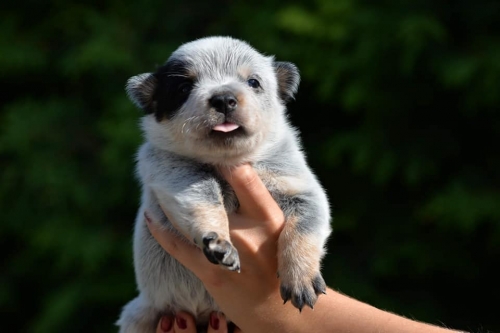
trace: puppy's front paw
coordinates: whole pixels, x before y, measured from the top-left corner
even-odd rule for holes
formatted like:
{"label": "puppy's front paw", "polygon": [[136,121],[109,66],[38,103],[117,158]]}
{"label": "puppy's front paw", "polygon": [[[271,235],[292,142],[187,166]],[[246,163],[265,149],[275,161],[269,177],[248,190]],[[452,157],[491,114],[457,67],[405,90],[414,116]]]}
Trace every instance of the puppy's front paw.
{"label": "puppy's front paw", "polygon": [[294,279],[296,280],[280,276],[281,280],[280,290],[281,296],[285,304],[289,299],[293,305],[301,311],[305,304],[306,305],[313,308],[320,293],[326,294],[326,285],[324,280],[319,271],[312,279],[304,276]]}
{"label": "puppy's front paw", "polygon": [[219,235],[215,232],[210,232],[202,238],[203,247],[203,251],[205,255],[209,261],[215,264],[220,264],[230,270],[235,271],[240,271],[240,265],[239,256],[237,251],[235,247],[228,241],[219,237]]}

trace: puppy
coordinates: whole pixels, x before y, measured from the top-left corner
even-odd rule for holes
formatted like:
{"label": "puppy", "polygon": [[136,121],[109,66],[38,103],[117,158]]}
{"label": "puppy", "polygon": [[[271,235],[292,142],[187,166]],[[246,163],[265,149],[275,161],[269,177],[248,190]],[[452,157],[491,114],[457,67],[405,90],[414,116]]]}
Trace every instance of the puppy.
{"label": "puppy", "polygon": [[167,62],[154,73],[140,74],[129,79],[126,89],[131,100],[146,113],[141,121],[145,140],[137,155],[137,173],[142,185],[142,203],[137,216],[134,235],[134,260],[139,296],[125,306],[117,323],[122,333],[154,332],[161,315],[184,310],[194,315],[200,327],[206,326],[210,312],[218,311],[218,307],[197,278],[163,250],[151,235],[144,220],[144,212],[150,214],[166,228],[172,227],[159,206],[169,211],[185,235],[204,252],[208,260],[224,269],[240,271],[239,253],[230,241],[227,214],[238,209],[238,202],[233,191],[216,170],[216,166],[232,166],[250,162],[284,213],[286,222],[278,242],[278,273],[282,298],[300,310],[306,305],[312,308],[319,294],[326,292],[326,285],[320,273],[320,262],[325,252],[325,243],[331,231],[329,206],[326,194],[307,164],[299,143],[297,131],[288,123],[285,104],[293,98],[298,88],[300,77],[295,65],[262,55],[246,43],[229,37],[210,37],[184,44],[171,55]]}

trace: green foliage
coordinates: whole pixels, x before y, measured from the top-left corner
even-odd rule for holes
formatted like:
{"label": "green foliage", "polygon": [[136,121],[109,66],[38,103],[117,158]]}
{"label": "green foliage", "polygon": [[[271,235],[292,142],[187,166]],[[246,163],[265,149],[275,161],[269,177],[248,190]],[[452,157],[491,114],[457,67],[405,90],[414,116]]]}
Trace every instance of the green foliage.
{"label": "green foliage", "polygon": [[301,130],[310,163],[329,193],[334,210],[334,231],[324,269],[328,284],[379,307],[424,320],[468,330],[500,330],[494,303],[499,300],[498,274],[493,271],[500,254],[500,155],[497,147],[500,141],[500,2],[489,0],[450,2],[425,0],[400,2],[349,0],[303,0],[288,4],[272,0],[257,6],[244,1],[128,1],[40,2],[27,0],[5,4],[0,14],[0,67],[2,95],[0,118],[0,249],[3,253],[0,280],[0,311],[4,325],[20,332],[116,331],[113,325],[121,308],[135,293],[131,251],[131,234],[140,192],[134,178],[134,153],[142,138],[137,124],[140,114],[127,99],[123,88],[127,77],[156,68],[180,43],[208,35],[230,35],[247,40],[258,49],[298,65],[303,79],[296,101],[290,104],[291,121]]}

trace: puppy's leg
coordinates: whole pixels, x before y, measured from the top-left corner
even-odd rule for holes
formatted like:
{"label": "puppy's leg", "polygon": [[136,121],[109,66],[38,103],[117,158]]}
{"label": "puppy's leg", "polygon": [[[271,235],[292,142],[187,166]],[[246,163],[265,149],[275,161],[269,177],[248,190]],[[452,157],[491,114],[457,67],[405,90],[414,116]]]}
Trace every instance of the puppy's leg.
{"label": "puppy's leg", "polygon": [[129,302],[123,309],[119,319],[116,324],[120,327],[119,333],[152,333],[156,332],[156,328],[161,315],[162,314],[146,304],[141,296],[138,297]]}
{"label": "puppy's leg", "polygon": [[193,241],[197,246],[201,248],[209,261],[215,264],[219,264],[228,269],[239,271],[240,267],[238,252],[230,241],[228,217],[224,207],[220,186],[214,178],[207,177],[195,179],[191,178],[189,184],[183,184],[181,190],[174,188],[173,184],[153,184],[151,188],[160,205],[174,220],[178,227],[186,238]]}
{"label": "puppy's leg", "polygon": [[320,272],[320,261],[324,254],[324,246],[330,232],[329,215],[329,210],[325,199],[320,196],[310,193],[295,196],[288,199],[286,204],[282,206],[286,217],[286,222],[278,243],[278,274],[281,281],[280,289],[282,298],[286,303],[289,299],[293,305],[301,311],[305,304],[313,308],[319,294],[326,292],[326,284]]}

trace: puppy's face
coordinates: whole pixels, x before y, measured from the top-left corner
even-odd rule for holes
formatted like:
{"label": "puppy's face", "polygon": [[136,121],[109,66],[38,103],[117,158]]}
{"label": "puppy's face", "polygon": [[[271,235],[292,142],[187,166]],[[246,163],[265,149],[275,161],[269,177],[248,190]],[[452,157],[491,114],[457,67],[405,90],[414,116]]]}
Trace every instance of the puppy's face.
{"label": "puppy's face", "polygon": [[298,87],[299,79],[298,69],[292,64],[274,61],[273,57],[265,57],[242,41],[223,37],[213,37],[198,40],[183,45],[171,55],[167,62],[154,73],[146,73],[130,78],[127,84],[127,91],[133,102],[145,111],[146,115],[143,120],[143,128],[149,140],[162,148],[209,163],[220,164],[228,164],[239,163],[257,153],[264,143],[279,134],[285,125],[284,104],[293,97]]}

